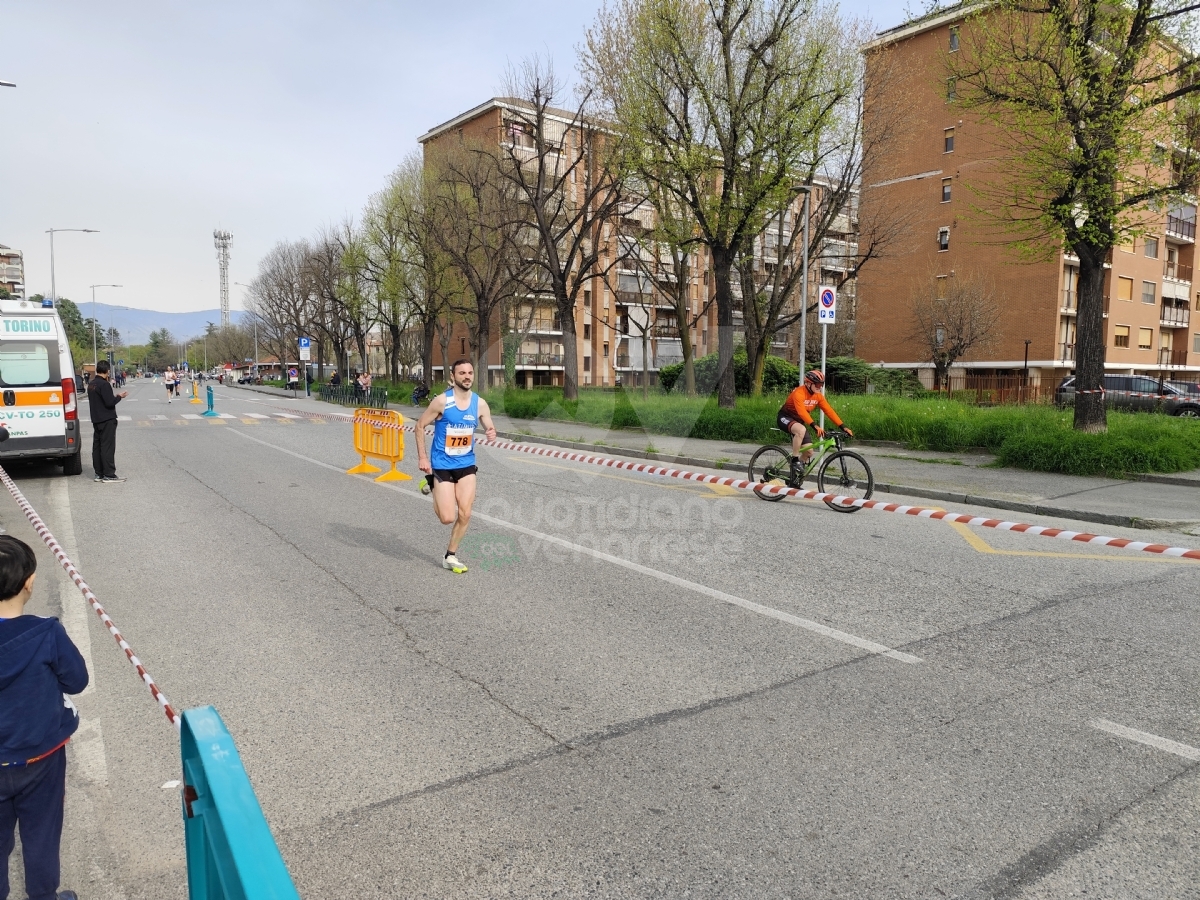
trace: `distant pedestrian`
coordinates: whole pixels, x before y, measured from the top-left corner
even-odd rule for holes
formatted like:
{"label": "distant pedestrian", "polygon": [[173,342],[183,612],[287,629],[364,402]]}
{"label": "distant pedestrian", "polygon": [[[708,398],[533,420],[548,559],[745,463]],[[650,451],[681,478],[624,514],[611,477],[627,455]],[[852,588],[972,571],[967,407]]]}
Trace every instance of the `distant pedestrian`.
{"label": "distant pedestrian", "polygon": [[330,379],[329,384],[330,386],[335,388],[341,386],[342,380],[340,375],[340,371],[335,370]]}
{"label": "distant pedestrian", "polygon": [[89,683],[85,662],[58,619],[24,614],[36,579],[36,556],[27,544],[9,535],[0,535],[0,897],[9,897],[8,859],[14,848],[15,827],[20,827],[26,894],[34,900],[78,900],[74,891],[59,891],[61,838],[64,814],[67,742],[79,726],[78,712],[66,695],[80,693]]}
{"label": "distant pedestrian", "polygon": [[91,420],[93,424],[92,459],[96,482],[119,483],[126,481],[116,475],[115,462],[116,431],[118,423],[116,408],[121,399],[127,396],[128,392],[114,393],[108,380],[110,367],[105,359],[97,363],[97,372],[89,384],[88,392]]}
{"label": "distant pedestrian", "polygon": [[163,377],[168,399],[168,403],[171,403],[174,389],[174,384],[176,376],[172,368],[168,367],[165,372]]}

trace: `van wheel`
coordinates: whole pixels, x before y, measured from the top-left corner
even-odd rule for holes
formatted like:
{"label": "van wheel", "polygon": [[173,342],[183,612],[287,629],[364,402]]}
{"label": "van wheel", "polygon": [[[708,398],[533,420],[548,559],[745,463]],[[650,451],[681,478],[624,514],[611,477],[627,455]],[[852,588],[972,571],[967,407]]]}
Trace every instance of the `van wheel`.
{"label": "van wheel", "polygon": [[80,450],[77,453],[65,459],[62,465],[64,476],[73,476],[82,474],[82,454]]}
{"label": "van wheel", "polygon": [[1188,417],[1195,418],[1200,417],[1200,407],[1192,406],[1185,406],[1178,409],[1175,416],[1184,417]]}

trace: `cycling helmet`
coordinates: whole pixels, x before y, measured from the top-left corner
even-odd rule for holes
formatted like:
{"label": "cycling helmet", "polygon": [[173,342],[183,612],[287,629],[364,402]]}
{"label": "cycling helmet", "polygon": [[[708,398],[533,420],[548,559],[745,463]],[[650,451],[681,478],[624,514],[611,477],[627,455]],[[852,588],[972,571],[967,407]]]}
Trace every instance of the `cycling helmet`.
{"label": "cycling helmet", "polygon": [[809,371],[805,376],[805,381],[813,387],[817,388],[824,387],[825,379],[820,370],[814,370]]}

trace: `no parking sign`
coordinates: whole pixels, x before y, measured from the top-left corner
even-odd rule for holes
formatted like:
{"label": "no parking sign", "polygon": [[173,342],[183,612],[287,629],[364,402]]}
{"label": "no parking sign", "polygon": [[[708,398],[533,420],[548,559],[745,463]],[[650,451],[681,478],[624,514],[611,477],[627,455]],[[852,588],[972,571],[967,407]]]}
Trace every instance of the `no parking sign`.
{"label": "no parking sign", "polygon": [[834,324],[836,321],[836,305],[837,301],[835,288],[831,286],[822,286],[820,290],[818,310],[818,322],[821,324]]}

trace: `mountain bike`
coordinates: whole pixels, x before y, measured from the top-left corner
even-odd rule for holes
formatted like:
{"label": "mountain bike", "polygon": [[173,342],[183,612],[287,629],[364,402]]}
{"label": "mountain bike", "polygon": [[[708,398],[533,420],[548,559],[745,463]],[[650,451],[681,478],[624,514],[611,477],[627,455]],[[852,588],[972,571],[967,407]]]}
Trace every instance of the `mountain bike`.
{"label": "mountain bike", "polygon": [[[860,455],[842,447],[846,436],[843,431],[830,429],[825,437],[813,442],[814,455],[804,467],[797,461],[793,462],[790,448],[772,444],[764,445],[755,452],[749,463],[748,475],[750,482],[801,489],[805,479],[811,476],[815,469],[817,489],[824,493],[864,500],[871,498],[874,485],[873,473],[867,461]],[[826,498],[825,502],[832,510],[848,513],[857,512],[861,507],[843,505]],[[756,491],[757,496],[766,501],[775,502],[783,499],[784,495]]]}

